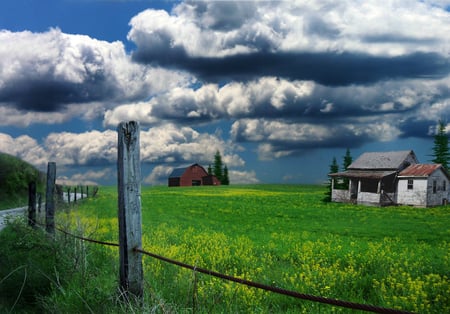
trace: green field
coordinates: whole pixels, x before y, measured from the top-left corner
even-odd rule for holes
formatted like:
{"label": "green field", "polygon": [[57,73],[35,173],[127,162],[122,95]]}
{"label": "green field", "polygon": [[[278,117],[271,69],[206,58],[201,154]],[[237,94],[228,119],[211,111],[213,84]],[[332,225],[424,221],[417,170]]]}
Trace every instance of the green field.
{"label": "green field", "polygon": [[[250,186],[195,187],[191,188],[143,187],[142,192],[143,248],[148,251],[197,266],[262,283],[309,294],[423,313],[437,313],[450,312],[450,207],[442,207],[423,209],[408,207],[370,207],[322,202],[325,191],[324,187],[301,185],[254,185]],[[146,282],[146,303],[152,303],[160,312],[277,312],[308,313],[353,312],[348,310],[272,294],[178,268],[144,256],[144,267]],[[74,211],[59,216],[60,224],[96,239],[117,242],[117,194],[115,188],[101,188],[97,197],[86,201]],[[117,258],[117,250],[110,248],[111,257]]]}

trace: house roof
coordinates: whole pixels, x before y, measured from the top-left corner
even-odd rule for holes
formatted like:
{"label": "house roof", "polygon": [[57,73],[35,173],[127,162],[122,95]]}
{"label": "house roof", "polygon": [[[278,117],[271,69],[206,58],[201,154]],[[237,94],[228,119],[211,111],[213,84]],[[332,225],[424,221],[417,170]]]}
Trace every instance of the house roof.
{"label": "house roof", "polygon": [[334,177],[357,178],[370,179],[381,179],[388,176],[396,174],[396,171],[382,171],[366,170],[368,171],[360,170],[348,170],[344,172],[332,173],[330,173],[329,176]]}
{"label": "house roof", "polygon": [[437,170],[441,168],[446,176],[449,177],[449,175],[442,166],[441,164],[416,164],[412,165],[400,172],[399,176],[402,177],[428,177],[432,174]]}
{"label": "house roof", "polygon": [[380,152],[370,152],[364,153],[350,165],[349,165],[348,169],[375,170],[375,169],[382,170],[398,170],[403,164],[410,154],[413,158],[413,159],[417,161],[417,159],[413,151],[409,150],[410,151],[402,151]]}

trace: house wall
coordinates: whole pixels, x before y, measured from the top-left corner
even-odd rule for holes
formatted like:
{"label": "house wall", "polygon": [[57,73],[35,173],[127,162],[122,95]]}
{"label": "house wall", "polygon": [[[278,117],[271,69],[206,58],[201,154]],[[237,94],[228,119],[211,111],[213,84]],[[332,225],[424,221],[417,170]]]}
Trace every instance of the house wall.
{"label": "house wall", "polygon": [[[426,206],[427,194],[427,188],[428,182],[427,178],[402,178],[398,180],[398,184],[397,203],[403,205]],[[407,186],[408,184],[408,180],[413,180],[413,189],[408,190]]]}
{"label": "house wall", "polygon": [[[398,191],[397,200],[398,204],[410,205],[423,207],[443,205],[444,199],[449,200],[449,181],[442,171],[436,171],[427,178],[400,178],[398,182]],[[413,189],[408,191],[407,187],[408,179],[413,179]],[[436,192],[433,191],[433,181],[436,181]],[[444,180],[445,182],[445,191],[444,188]]]}
{"label": "house wall", "polygon": [[[449,181],[442,171],[436,171],[429,177],[428,182],[427,190],[428,190],[427,202],[427,206],[438,206],[443,204],[444,200],[448,201],[449,197]],[[436,181],[436,190],[434,193],[433,185],[433,181]],[[444,188],[444,180],[445,182],[445,191]]]}
{"label": "house wall", "polygon": [[333,189],[332,192],[331,198],[332,202],[350,202],[350,194],[349,190]]}
{"label": "house wall", "polygon": [[358,193],[357,202],[358,204],[375,205],[380,205],[380,194],[376,193],[364,192],[360,192]]}
{"label": "house wall", "polygon": [[409,165],[416,164],[418,163],[418,159],[417,161],[412,154],[409,154],[405,160],[403,166],[402,166],[398,169],[396,170],[400,171],[404,169]]}

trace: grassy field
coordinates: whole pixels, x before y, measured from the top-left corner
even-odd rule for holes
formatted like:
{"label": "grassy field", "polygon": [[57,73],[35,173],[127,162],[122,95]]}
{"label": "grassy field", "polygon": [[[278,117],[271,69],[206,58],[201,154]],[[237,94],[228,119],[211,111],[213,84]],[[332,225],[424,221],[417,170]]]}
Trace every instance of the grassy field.
{"label": "grassy field", "polygon": [[[442,207],[423,209],[407,207],[389,207],[381,208],[322,202],[325,191],[323,187],[295,185],[256,185],[252,186],[233,186],[184,188],[146,187],[142,188],[143,246],[145,250],[201,267],[263,283],[310,294],[424,313],[437,313],[450,312],[450,286],[449,281],[450,259],[450,207]],[[272,294],[198,274],[145,257],[146,301],[162,312],[276,312],[309,313],[352,312],[348,310]],[[115,188],[100,188],[98,197],[86,201],[75,211],[59,216],[60,224],[96,239],[117,242],[117,197]],[[109,249],[112,258],[117,258],[117,249]]]}

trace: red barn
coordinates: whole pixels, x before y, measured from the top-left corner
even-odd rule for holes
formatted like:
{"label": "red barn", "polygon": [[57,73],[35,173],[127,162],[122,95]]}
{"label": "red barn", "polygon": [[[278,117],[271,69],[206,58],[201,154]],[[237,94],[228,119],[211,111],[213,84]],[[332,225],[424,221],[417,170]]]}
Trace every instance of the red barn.
{"label": "red barn", "polygon": [[213,175],[209,175],[205,169],[198,164],[194,164],[186,168],[178,168],[174,169],[168,179],[168,187],[181,186],[190,186],[213,185],[220,185],[220,181]]}

